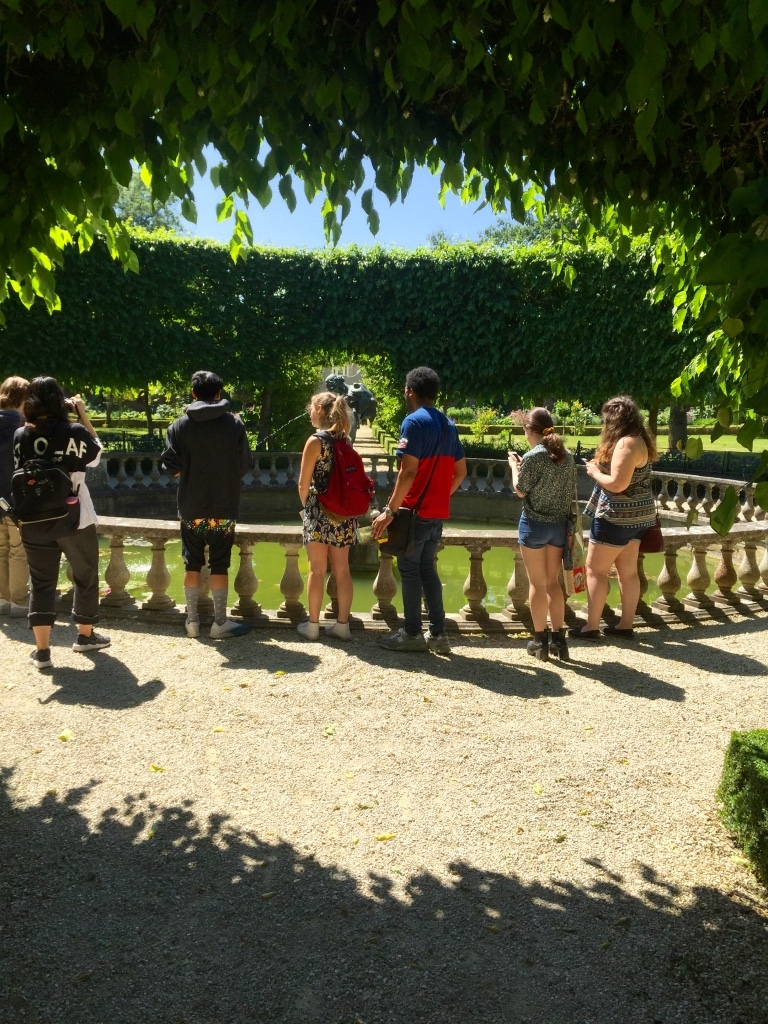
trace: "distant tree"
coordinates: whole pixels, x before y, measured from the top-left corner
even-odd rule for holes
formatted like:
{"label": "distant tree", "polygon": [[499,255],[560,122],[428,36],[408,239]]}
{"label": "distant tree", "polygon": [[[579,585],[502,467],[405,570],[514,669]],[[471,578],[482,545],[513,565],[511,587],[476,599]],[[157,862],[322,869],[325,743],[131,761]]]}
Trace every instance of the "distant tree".
{"label": "distant tree", "polygon": [[522,223],[509,218],[497,217],[495,223],[482,230],[478,237],[479,242],[490,242],[498,246],[517,245],[532,245],[541,241],[552,241],[563,238],[578,242],[578,226],[583,210],[579,204],[574,203],[568,206],[564,206],[553,212],[545,213],[541,222],[532,210],[528,211]]}
{"label": "distant tree", "polygon": [[140,172],[135,170],[128,186],[119,186],[119,197],[115,205],[115,212],[119,220],[130,221],[133,225],[150,230],[161,228],[170,229],[180,234],[184,232],[180,219],[178,201],[167,201],[163,203],[152,199],[151,190],[143,182]]}

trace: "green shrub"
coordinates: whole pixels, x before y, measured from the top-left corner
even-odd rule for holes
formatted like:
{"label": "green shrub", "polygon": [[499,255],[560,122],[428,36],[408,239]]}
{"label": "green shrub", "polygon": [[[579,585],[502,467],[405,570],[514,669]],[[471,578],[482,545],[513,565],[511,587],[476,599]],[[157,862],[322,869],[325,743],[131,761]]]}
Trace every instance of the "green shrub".
{"label": "green shrub", "polygon": [[458,424],[469,424],[474,420],[477,409],[470,407],[449,407],[446,414]]}
{"label": "green shrub", "polygon": [[763,884],[768,885],[768,730],[755,730],[750,732],[733,732],[725,756],[723,772],[718,794],[723,803],[721,814],[724,824],[751,863],[754,871]]}

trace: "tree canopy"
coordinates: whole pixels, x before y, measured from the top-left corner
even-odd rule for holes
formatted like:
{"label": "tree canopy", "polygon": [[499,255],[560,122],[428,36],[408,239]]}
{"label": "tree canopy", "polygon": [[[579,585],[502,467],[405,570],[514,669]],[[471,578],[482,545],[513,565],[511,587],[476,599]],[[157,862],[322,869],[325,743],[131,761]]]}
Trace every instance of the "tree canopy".
{"label": "tree canopy", "polygon": [[114,208],[118,219],[128,222],[132,225],[150,231],[164,229],[178,233],[183,231],[178,209],[178,203],[169,200],[164,203],[153,200],[151,190],[143,181],[139,171],[134,171],[129,186],[119,186],[119,196]]}
{"label": "tree canopy", "polygon": [[[724,394],[768,416],[768,176],[766,169],[768,5],[762,0],[382,0],[283,0],[257,5],[241,0],[97,0],[5,0],[0,15],[2,94],[0,101],[0,268],[7,273],[0,297],[11,287],[27,305],[41,294],[51,310],[58,307],[53,271],[69,241],[88,249],[98,230],[129,269],[138,269],[127,235],[114,220],[117,184],[128,185],[135,160],[160,203],[177,195],[184,215],[194,220],[193,186],[206,144],[214,145],[224,161],[213,176],[225,192],[221,216],[232,214],[236,197],[270,203],[274,190],[293,209],[296,178],[309,196],[325,193],[322,213],[329,238],[336,242],[356,192],[374,232],[379,224],[372,189],[363,189],[363,158],[371,158],[377,189],[391,202],[406,195],[416,164],[439,172],[441,195],[448,189],[524,220],[527,209],[578,199],[585,210],[579,229],[585,242],[598,229],[609,233],[617,254],[627,256],[632,235],[649,235],[665,279],[656,287],[673,295],[677,327],[688,317],[709,325],[710,339],[677,384],[683,390],[696,375],[715,372]],[[236,214],[231,254],[236,258],[251,236],[247,213]],[[553,264],[571,279],[574,271],[562,253]]]}

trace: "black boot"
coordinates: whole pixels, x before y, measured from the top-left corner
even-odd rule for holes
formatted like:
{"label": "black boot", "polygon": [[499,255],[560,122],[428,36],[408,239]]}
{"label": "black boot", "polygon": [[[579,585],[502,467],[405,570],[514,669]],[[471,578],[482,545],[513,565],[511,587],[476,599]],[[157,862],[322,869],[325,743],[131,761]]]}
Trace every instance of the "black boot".
{"label": "black boot", "polygon": [[549,651],[551,655],[558,658],[562,661],[569,660],[569,651],[564,627],[551,633]]}
{"label": "black boot", "polygon": [[527,642],[527,650],[530,655],[535,656],[536,659],[542,661],[548,661],[550,648],[550,633],[548,628],[543,631],[534,633],[534,639]]}

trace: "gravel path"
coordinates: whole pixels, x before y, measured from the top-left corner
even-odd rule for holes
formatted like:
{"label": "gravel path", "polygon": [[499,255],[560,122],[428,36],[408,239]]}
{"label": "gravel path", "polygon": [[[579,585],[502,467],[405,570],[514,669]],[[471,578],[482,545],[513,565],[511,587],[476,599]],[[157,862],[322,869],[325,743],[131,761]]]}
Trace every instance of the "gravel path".
{"label": "gravel path", "polygon": [[768,723],[767,618],[642,633],[636,645],[573,646],[574,663],[536,667],[518,640],[461,637],[452,657],[387,654],[364,632],[348,644],[305,644],[289,633],[256,632],[217,644],[169,635],[168,628],[111,622],[113,648],[87,658],[70,651],[71,627],[54,629],[55,673],[44,677],[25,664],[30,635],[19,623],[7,622],[0,637],[0,767],[0,1020],[5,1024],[208,1024],[243,1021],[333,1024],[764,1024],[768,1019],[768,901],[719,824],[714,796],[730,731]]}

